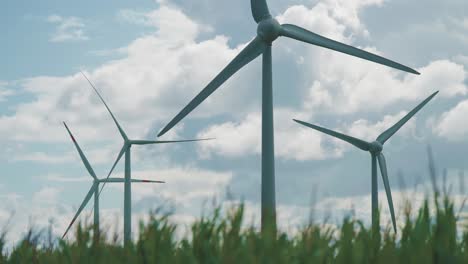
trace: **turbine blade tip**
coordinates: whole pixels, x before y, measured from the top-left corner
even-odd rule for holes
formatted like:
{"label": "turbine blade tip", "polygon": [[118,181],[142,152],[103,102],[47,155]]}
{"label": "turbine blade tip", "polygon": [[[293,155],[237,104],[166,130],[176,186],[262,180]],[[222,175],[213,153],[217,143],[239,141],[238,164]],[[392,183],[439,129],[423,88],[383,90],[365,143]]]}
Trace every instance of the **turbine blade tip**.
{"label": "turbine blade tip", "polygon": [[167,132],[163,130],[161,131],[157,134],[157,137],[161,137],[162,136]]}

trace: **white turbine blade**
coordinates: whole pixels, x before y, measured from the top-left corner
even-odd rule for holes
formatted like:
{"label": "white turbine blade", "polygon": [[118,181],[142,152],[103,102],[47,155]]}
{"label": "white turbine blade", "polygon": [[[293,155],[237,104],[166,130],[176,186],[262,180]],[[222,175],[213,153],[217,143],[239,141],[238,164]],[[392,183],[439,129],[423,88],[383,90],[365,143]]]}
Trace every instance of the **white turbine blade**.
{"label": "white turbine blade", "polygon": [[126,134],[118,122],[110,109],[106,103],[103,98],[93,84],[84,73],[80,71],[85,78],[94,90],[99,97],[102,102],[105,106],[112,118],[120,133],[124,140],[128,140],[128,138]]}
{"label": "white turbine blade", "polygon": [[138,179],[132,179],[131,182],[136,183],[166,183],[163,181],[147,180]]}
{"label": "white turbine blade", "polygon": [[379,167],[380,167],[381,172],[384,185],[389,206],[392,222],[394,229],[395,233],[397,232],[396,225],[393,202],[392,197],[390,186],[388,178],[386,161],[384,156],[381,152],[378,156]]}
{"label": "white turbine blade", "polygon": [[216,138],[208,138],[204,139],[198,139],[182,140],[166,141],[160,140],[156,141],[146,140],[133,140],[132,139],[131,144],[140,145],[159,144],[176,143],[190,142],[205,141],[209,140],[213,140]]}
{"label": "white turbine blade", "polygon": [[[183,109],[159,132],[158,137],[163,135],[179,122],[192,111],[207,98],[216,90],[226,81],[239,70],[252,61],[265,51],[266,44],[259,38],[257,37],[249,43],[221,72],[187,105]],[[200,61],[200,66],[203,67],[203,61]]]}
{"label": "white turbine blade", "polygon": [[363,140],[352,137],[332,130],[315,125],[302,121],[294,119],[292,119],[296,122],[300,124],[308,127],[323,133],[334,137],[349,143],[353,145],[362,150],[367,151],[370,149],[371,144]]}
{"label": "white turbine blade", "polygon": [[[125,179],[123,178],[108,178],[110,179],[106,179],[100,180],[100,182],[113,183],[121,183],[125,182]],[[138,179],[131,179],[130,181],[133,183],[166,183],[163,181],[145,180]]]}
{"label": "white turbine blade", "polygon": [[91,198],[95,190],[98,186],[97,184],[93,184],[88,193],[84,199],[78,210],[66,230],[62,237],[62,239],[64,238],[70,229],[73,224],[76,220]]}
{"label": "white turbine blade", "polygon": [[[121,150],[117,158],[108,174],[106,178],[106,180],[109,179],[110,176],[115,168],[117,164],[120,160],[124,154],[125,152],[128,148],[126,144],[125,143]],[[99,196],[103,190],[104,187],[106,182],[103,182],[103,184],[99,192]]]}
{"label": "white turbine blade", "polygon": [[440,92],[438,91],[431,95],[422,102],[406,115],[399,121],[394,125],[380,135],[378,136],[377,141],[379,141],[382,145],[405,124],[419,111],[431,100]]}
{"label": "white turbine blade", "polygon": [[63,122],[64,125],[74,144],[77,150],[84,165],[91,176],[95,179],[97,179],[96,175],[90,164],[88,160],[81,149],[65,122]]}
{"label": "white turbine blade", "polygon": [[254,20],[258,23],[263,20],[271,17],[266,0],[251,0],[251,9]]}
{"label": "white turbine blade", "polygon": [[314,45],[319,46],[333,50],[343,53],[366,60],[370,61],[407,72],[415,74],[419,74],[417,71],[401,64],[371,53],[324,37],[297,26],[289,24],[282,24],[281,27],[280,35],[286,37],[294,39]]}

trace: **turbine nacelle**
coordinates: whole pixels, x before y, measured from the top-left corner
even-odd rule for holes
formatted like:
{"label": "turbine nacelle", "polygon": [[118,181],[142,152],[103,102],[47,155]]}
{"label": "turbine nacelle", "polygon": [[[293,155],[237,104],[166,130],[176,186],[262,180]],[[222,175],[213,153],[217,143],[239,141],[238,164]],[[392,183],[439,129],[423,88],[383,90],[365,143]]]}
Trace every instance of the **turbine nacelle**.
{"label": "turbine nacelle", "polygon": [[373,141],[375,142],[370,143],[369,148],[369,152],[374,153],[372,154],[377,154],[381,153],[383,149],[383,145],[378,141]]}
{"label": "turbine nacelle", "polygon": [[281,25],[279,23],[276,19],[270,17],[261,21],[258,23],[257,32],[258,37],[268,43],[272,43],[275,40],[280,36],[281,29]]}

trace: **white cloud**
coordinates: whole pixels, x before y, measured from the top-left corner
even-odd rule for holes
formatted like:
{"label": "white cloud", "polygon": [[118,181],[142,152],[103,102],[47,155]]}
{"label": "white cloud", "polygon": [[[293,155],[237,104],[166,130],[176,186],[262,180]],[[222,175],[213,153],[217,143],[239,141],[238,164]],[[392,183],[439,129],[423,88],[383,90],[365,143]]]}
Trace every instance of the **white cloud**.
{"label": "white cloud", "polygon": [[[134,192],[133,198],[135,202],[147,198],[151,198],[158,197],[172,201],[185,206],[193,203],[195,200],[200,202],[211,199],[218,196],[224,192],[227,185],[233,177],[232,172],[221,172],[206,170],[190,166],[184,167],[176,167],[160,169],[145,170],[133,171],[132,173],[135,179],[160,180],[165,181],[165,184],[133,184],[132,188]],[[123,186],[119,185],[111,185],[115,188],[123,190]],[[123,177],[123,174],[116,174],[116,177]]]}
{"label": "white cloud", "polygon": [[[439,97],[453,97],[467,94],[468,89],[465,83],[467,76],[467,69],[462,65],[446,59],[433,61],[417,70],[423,74],[419,76],[403,73],[387,67],[329,50],[304,44],[299,44],[289,40],[287,47],[282,41],[280,47],[286,50],[299,61],[303,70],[301,74],[310,84],[306,90],[302,92],[306,98],[303,103],[305,108],[315,112],[326,112],[340,114],[347,114],[362,111],[376,111],[400,101],[415,101],[428,96],[437,90],[441,91]],[[344,3],[346,1],[326,1],[310,8],[303,6],[294,6],[287,9],[285,13],[277,18],[282,22],[294,23],[327,37],[353,45],[353,34],[359,34],[360,23],[357,14],[359,9],[368,5],[381,5],[384,1],[351,1]],[[332,9],[341,4],[344,10],[350,9],[351,14],[344,20],[338,18]],[[371,52],[381,54],[378,50],[372,47],[359,47]],[[358,23],[352,23],[352,18],[357,19]],[[460,57],[454,61],[461,61]],[[348,9],[347,4],[353,7]]]}
{"label": "white cloud", "polygon": [[191,41],[197,37],[200,31],[204,30],[205,27],[196,23],[179,10],[165,6],[161,6],[160,8],[149,12],[141,12],[129,9],[120,10],[117,16],[121,19],[131,23],[152,27],[153,27],[157,30],[155,34],[166,41],[175,40],[173,41],[187,40]]}
{"label": "white cloud", "polygon": [[433,125],[434,133],[441,137],[445,138],[449,140],[457,141],[464,140],[468,134],[468,127],[466,121],[466,117],[468,114],[468,100],[464,100],[459,102],[455,107],[444,113],[440,117]]}
{"label": "white cloud", "polygon": [[350,38],[344,36],[346,30],[350,30],[354,34],[358,34],[366,36],[369,34],[362,23],[358,15],[363,8],[370,6],[380,6],[385,0],[355,0],[351,1],[347,0],[327,0],[318,3],[311,8],[301,5],[290,6],[284,13],[277,17],[280,23],[293,23],[297,25],[302,26],[319,34],[326,34],[326,36],[339,41],[349,42]]}
{"label": "white cloud", "polygon": [[90,39],[85,32],[85,25],[82,19],[77,17],[63,17],[55,14],[51,15],[47,18],[47,22],[57,25],[53,34],[50,38],[50,42],[56,42],[77,41],[81,41]]}
{"label": "white cloud", "polygon": [[[94,82],[120,122],[129,135],[141,137],[148,135],[155,137],[158,128],[151,128],[155,121],[162,127],[162,121],[167,122],[169,117],[173,115],[211,79],[217,71],[238,53],[241,47],[231,48],[227,45],[227,38],[220,36],[199,42],[194,39],[198,33],[198,25],[179,11],[165,7],[156,10],[152,21],[157,19],[160,27],[157,34],[140,37],[124,48],[126,55],[123,59],[111,61],[86,74]],[[120,140],[114,125],[102,104],[81,75],[75,74],[70,76],[58,77],[43,76],[22,80],[23,90],[33,97],[32,101],[16,104],[14,114],[0,116],[0,134],[6,138],[21,141],[31,141],[54,142],[68,140],[60,122],[67,121],[79,134],[80,142],[103,139],[115,141]],[[234,89],[228,87],[212,96],[218,98],[208,100],[192,116],[210,116],[214,113],[222,114],[236,106],[245,105],[246,101],[241,96],[249,91],[251,76],[241,73],[226,85],[238,87]],[[166,28],[167,22],[173,15],[182,19],[174,20],[170,28]],[[176,28],[184,28],[188,32],[182,32]],[[52,18],[53,22],[59,18]],[[170,34],[181,34],[176,36]]]}
{"label": "white cloud", "polygon": [[205,142],[199,145],[200,154],[205,157],[209,157],[210,153],[214,151],[222,155],[234,157],[243,155],[246,153],[260,153],[261,131],[260,133],[261,125],[261,121],[259,113],[251,113],[246,116],[245,119],[238,123],[228,122],[212,126],[199,133],[197,136],[201,138],[217,137],[216,140]]}
{"label": "white cloud", "polygon": [[[350,149],[349,145],[339,140],[309,128],[304,127],[292,121],[293,118],[319,125],[322,125],[311,120],[310,115],[299,112],[295,112],[289,109],[277,109],[275,112],[275,155],[286,160],[320,160],[341,157],[346,150]],[[217,139],[199,145],[198,150],[201,156],[207,158],[214,154],[236,158],[243,157],[244,155],[261,154],[261,115],[258,113],[249,114],[237,123],[229,122],[214,125],[204,130],[198,134],[198,137],[217,137]],[[386,115],[380,120],[374,122],[364,119],[359,119],[348,124],[346,123],[340,124],[339,128],[329,128],[370,142],[375,140],[377,136],[389,128],[396,123],[407,114],[407,111],[402,111],[394,115]],[[400,136],[416,138],[416,117],[414,117],[401,128],[397,135]],[[333,144],[327,144],[327,140],[333,142]]]}
{"label": "white cloud", "polygon": [[362,111],[372,111],[379,110],[394,103],[403,101],[418,101],[427,97],[435,91],[440,90],[438,97],[452,97],[467,94],[468,88],[464,83],[468,74],[463,66],[447,60],[431,62],[428,66],[419,69],[422,76],[406,75],[402,77],[392,70],[386,69],[376,69],[373,64],[362,61],[354,61],[354,67],[345,66],[352,64],[355,59],[348,56],[330,54],[327,58],[328,63],[320,68],[318,78],[308,90],[308,97],[303,104],[306,109],[342,114],[347,114]]}
{"label": "white cloud", "polygon": [[[219,36],[200,42],[195,41],[200,26],[177,9],[163,6],[157,10],[147,13],[137,13],[157,29],[156,34],[143,36],[134,41],[126,48],[127,56],[122,59],[109,62],[87,73],[95,83],[129,135],[155,135],[156,131],[149,128],[156,123],[162,125],[192,98],[242,47],[230,48],[225,37]],[[313,69],[303,74],[315,80],[314,85],[307,90],[308,97],[303,103],[307,111],[314,112],[327,111],[347,113],[363,110],[375,110],[401,100],[415,100],[427,95],[435,89],[443,87],[441,96],[452,96],[466,93],[466,87],[461,83],[466,74],[463,67],[448,61],[437,61],[422,69],[423,76],[406,76],[402,81],[395,72],[385,69],[377,71],[371,63],[363,62],[345,55],[337,55],[316,47],[305,49],[304,69]],[[35,101],[17,105],[15,115],[0,117],[0,134],[18,140],[64,141],[66,137],[60,127],[59,122],[67,119],[83,136],[83,141],[95,140],[104,136],[117,142],[118,135],[114,133],[109,137],[110,131],[115,131],[107,113],[80,75],[62,77],[40,77],[28,79],[23,82],[26,91],[35,96]],[[191,114],[191,118],[209,116],[237,111],[238,116],[243,116],[252,109],[251,91],[258,83],[259,65],[252,65],[241,71],[209,98]],[[345,29],[329,12],[329,7],[319,4],[310,9],[303,6],[295,6],[288,9],[280,18],[286,21],[296,22],[337,39],[351,41],[344,35]],[[382,1],[365,1],[354,4],[360,6],[373,3],[378,4]],[[168,26],[168,21],[174,16],[180,18]],[[327,61],[326,65],[317,66],[318,61]],[[176,36],[172,35],[174,30],[180,33]],[[187,31],[176,30],[172,27],[181,28]],[[44,131],[39,136],[35,131]],[[315,51],[308,55],[308,49]],[[203,58],[201,68],[199,58]],[[320,20],[313,18],[323,16]],[[50,18],[54,21],[59,18]]]}
{"label": "white cloud", "polygon": [[[292,121],[293,118],[308,118],[307,114],[293,111],[289,109],[282,108],[275,110],[275,156],[287,159],[303,160],[318,159],[318,160],[333,157],[337,157],[341,155],[341,149],[337,148],[326,148],[322,145],[323,137],[322,135],[305,130]],[[237,123],[229,122],[211,126],[198,134],[198,137],[217,137],[217,139],[199,145],[199,151],[202,156],[208,157],[214,153],[224,156],[237,157],[241,157],[247,154],[261,154],[261,113],[256,113],[248,114],[244,119]]]}

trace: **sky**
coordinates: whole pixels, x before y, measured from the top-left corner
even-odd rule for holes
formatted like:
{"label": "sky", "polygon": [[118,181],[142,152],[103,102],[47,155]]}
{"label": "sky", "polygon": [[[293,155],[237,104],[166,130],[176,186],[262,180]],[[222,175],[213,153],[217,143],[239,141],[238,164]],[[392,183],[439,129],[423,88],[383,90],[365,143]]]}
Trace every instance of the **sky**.
{"label": "sky", "polygon": [[[156,139],[157,133],[256,35],[256,25],[251,15],[250,1],[204,0],[89,1],[69,2],[45,0],[34,1],[3,1],[0,11],[0,28],[6,37],[0,42],[0,134],[0,165],[3,171],[0,182],[0,226],[10,228],[9,239],[17,241],[31,225],[39,230],[54,222],[54,234],[61,235],[92,184],[62,124],[66,122],[100,178],[106,176],[120,149],[122,140],[108,113],[80,73],[80,69],[93,81],[129,136],[135,139]],[[465,169],[468,140],[468,124],[464,118],[468,113],[468,15],[468,2],[460,0],[439,1],[393,0],[269,0],[271,14],[282,23],[292,23],[324,36],[376,53],[409,66],[421,72],[421,76],[411,75],[345,55],[286,39],[276,40],[273,49],[276,179],[276,193],[279,226],[284,229],[293,228],[307,222],[313,206],[318,219],[328,216],[337,220],[351,214],[370,223],[370,154],[292,122],[294,118],[321,125],[370,141],[396,122],[421,101],[437,90],[441,92],[385,145],[390,182],[393,192],[398,224],[403,224],[402,207],[405,196],[418,204],[430,190],[426,149],[431,144],[439,172],[447,169],[447,181],[457,199],[465,196],[458,174]],[[133,226],[151,210],[160,207],[174,212],[173,220],[185,226],[208,210],[214,199],[219,203],[245,202],[249,221],[258,225],[260,195],[261,59],[257,59],[240,71],[160,140],[217,137],[211,142],[132,147],[132,178],[167,181],[164,185],[133,185]],[[123,185],[109,184],[101,195],[101,220],[110,229],[121,230],[123,218]],[[388,225],[388,211],[382,182],[379,178],[379,199],[384,219],[382,225]],[[80,220],[90,220],[91,201]],[[115,177],[123,176],[123,161],[116,168]]]}

